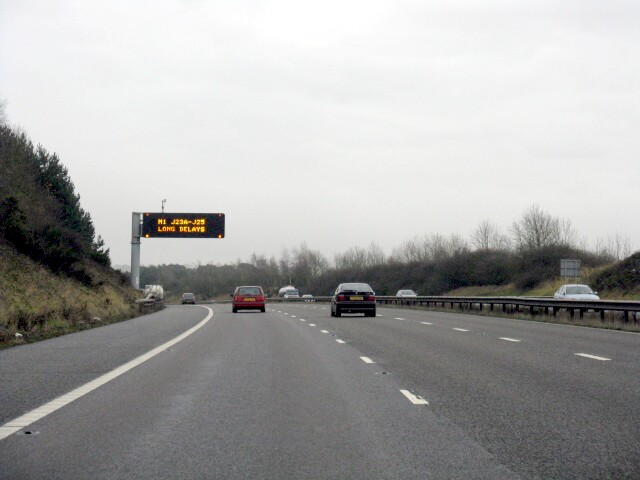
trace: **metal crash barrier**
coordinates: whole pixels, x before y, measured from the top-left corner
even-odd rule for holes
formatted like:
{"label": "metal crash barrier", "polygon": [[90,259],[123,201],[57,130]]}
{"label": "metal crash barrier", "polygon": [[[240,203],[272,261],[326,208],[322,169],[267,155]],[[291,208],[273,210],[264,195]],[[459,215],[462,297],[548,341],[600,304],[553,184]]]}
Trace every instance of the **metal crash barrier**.
{"label": "metal crash barrier", "polygon": [[[506,313],[527,313],[533,316],[539,314],[556,316],[560,311],[566,311],[572,319],[577,311],[580,318],[587,312],[592,311],[599,314],[601,320],[605,321],[605,312],[618,313],[625,323],[632,322],[637,323],[640,318],[640,301],[593,300],[587,301],[567,300],[533,297],[473,297],[439,296],[399,297],[394,296],[376,296],[376,302],[380,305],[386,305],[405,306],[421,308],[447,308],[471,311],[475,310],[482,311],[486,308],[490,311],[499,310]],[[289,303],[330,302],[332,297],[328,296],[320,296],[311,298],[267,298],[268,303]]]}

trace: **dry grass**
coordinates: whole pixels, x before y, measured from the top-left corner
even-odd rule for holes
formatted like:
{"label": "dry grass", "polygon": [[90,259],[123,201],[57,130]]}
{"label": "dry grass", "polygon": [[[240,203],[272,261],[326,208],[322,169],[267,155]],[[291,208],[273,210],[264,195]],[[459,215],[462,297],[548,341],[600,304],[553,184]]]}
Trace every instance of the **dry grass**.
{"label": "dry grass", "polygon": [[[572,282],[562,278],[558,278],[551,281],[544,282],[533,289],[527,290],[519,290],[513,284],[464,287],[446,293],[447,296],[520,296],[543,297],[552,297],[561,285]],[[598,292],[601,298],[609,300],[628,300],[626,301],[640,300],[640,286],[638,288],[627,292],[613,291]],[[582,282],[588,284],[588,271]]]}
{"label": "dry grass", "polygon": [[566,282],[562,280],[556,280],[543,283],[534,289],[526,290],[517,289],[514,284],[464,287],[446,293],[445,295],[458,296],[528,296],[543,297],[552,296],[559,287]]}
{"label": "dry grass", "polygon": [[[64,276],[55,275],[41,265],[23,256],[16,254],[12,249],[0,245],[0,346],[34,341],[104,324],[134,317],[138,313],[134,303],[136,291],[120,284],[119,278],[109,271],[97,266],[88,267],[96,285],[92,287],[87,287]],[[24,336],[20,339],[14,339],[17,332]]]}

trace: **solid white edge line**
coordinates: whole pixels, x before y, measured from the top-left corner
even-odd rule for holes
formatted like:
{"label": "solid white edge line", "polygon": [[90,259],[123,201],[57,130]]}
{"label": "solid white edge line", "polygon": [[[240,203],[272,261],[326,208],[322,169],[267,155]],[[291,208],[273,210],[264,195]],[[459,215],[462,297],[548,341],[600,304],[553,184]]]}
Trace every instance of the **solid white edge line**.
{"label": "solid white edge line", "polygon": [[359,358],[364,361],[363,362],[370,364],[376,363],[368,357],[363,356]]}
{"label": "solid white edge line", "polygon": [[597,356],[589,354],[581,353],[575,353],[574,355],[583,357],[596,360],[603,361],[611,361],[611,359],[609,358]]}
{"label": "solid white edge line", "polygon": [[501,340],[512,342],[521,342],[521,340],[507,337],[500,337],[500,341]]}
{"label": "solid white edge line", "polygon": [[411,393],[410,391],[401,389],[400,392],[412,402],[413,404],[418,405],[428,405],[428,401],[422,398]]}
{"label": "solid white edge line", "polygon": [[51,401],[46,403],[27,413],[0,426],[0,440],[1,440],[39,420],[114,379],[150,359],[189,336],[207,323],[213,315],[212,309],[208,307],[202,307],[209,311],[208,315],[200,322],[177,337],[124,364],[105,374]]}
{"label": "solid white edge line", "polygon": [[21,430],[23,428],[21,427],[6,427],[2,426],[1,428],[0,426],[0,440],[1,440]]}

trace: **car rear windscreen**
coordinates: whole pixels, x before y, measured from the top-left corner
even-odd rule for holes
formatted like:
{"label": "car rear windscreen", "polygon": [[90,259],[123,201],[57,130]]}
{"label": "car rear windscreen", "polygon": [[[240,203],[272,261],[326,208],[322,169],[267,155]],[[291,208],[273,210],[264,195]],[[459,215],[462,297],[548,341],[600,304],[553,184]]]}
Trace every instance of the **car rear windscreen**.
{"label": "car rear windscreen", "polygon": [[245,288],[240,288],[238,292],[238,295],[261,295],[261,293],[260,288],[256,287],[243,287]]}
{"label": "car rear windscreen", "polygon": [[348,283],[346,284],[342,284],[340,290],[340,291],[345,292],[345,291],[362,292],[373,292],[372,288],[367,284],[363,283]]}

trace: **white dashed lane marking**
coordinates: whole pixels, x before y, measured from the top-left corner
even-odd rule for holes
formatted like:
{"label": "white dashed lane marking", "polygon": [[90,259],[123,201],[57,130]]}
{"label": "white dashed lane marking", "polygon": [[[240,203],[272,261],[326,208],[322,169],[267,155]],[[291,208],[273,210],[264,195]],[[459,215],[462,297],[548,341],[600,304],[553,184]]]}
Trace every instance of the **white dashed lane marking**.
{"label": "white dashed lane marking", "polygon": [[584,353],[575,353],[576,356],[580,356],[582,357],[600,361],[608,361],[612,360],[610,358],[602,357]]}
{"label": "white dashed lane marking", "polygon": [[364,357],[359,357],[366,363],[371,364],[376,363],[368,357],[366,357],[362,356]]}
{"label": "white dashed lane marking", "polygon": [[321,330],[322,333],[326,334],[330,333],[326,330]]}
{"label": "white dashed lane marking", "polygon": [[500,341],[501,340],[512,342],[521,342],[521,340],[512,338],[504,337],[500,337]]}
{"label": "white dashed lane marking", "polygon": [[410,400],[413,404],[418,405],[428,405],[428,401],[427,401],[421,397],[415,395],[410,392],[411,391],[405,390],[400,390],[401,393]]}
{"label": "white dashed lane marking", "polygon": [[470,330],[459,328],[453,328],[453,330],[463,332],[467,332]]}
{"label": "white dashed lane marking", "polygon": [[420,322],[421,324],[426,325],[432,325],[432,323],[428,322]]}
{"label": "white dashed lane marking", "polygon": [[336,339],[336,342],[341,344],[345,344],[346,342],[340,339]]}
{"label": "white dashed lane marking", "polygon": [[406,320],[404,318],[400,317],[395,317],[395,320]]}
{"label": "white dashed lane marking", "polygon": [[316,325],[311,323],[307,325],[311,326],[309,327],[315,327]]}

